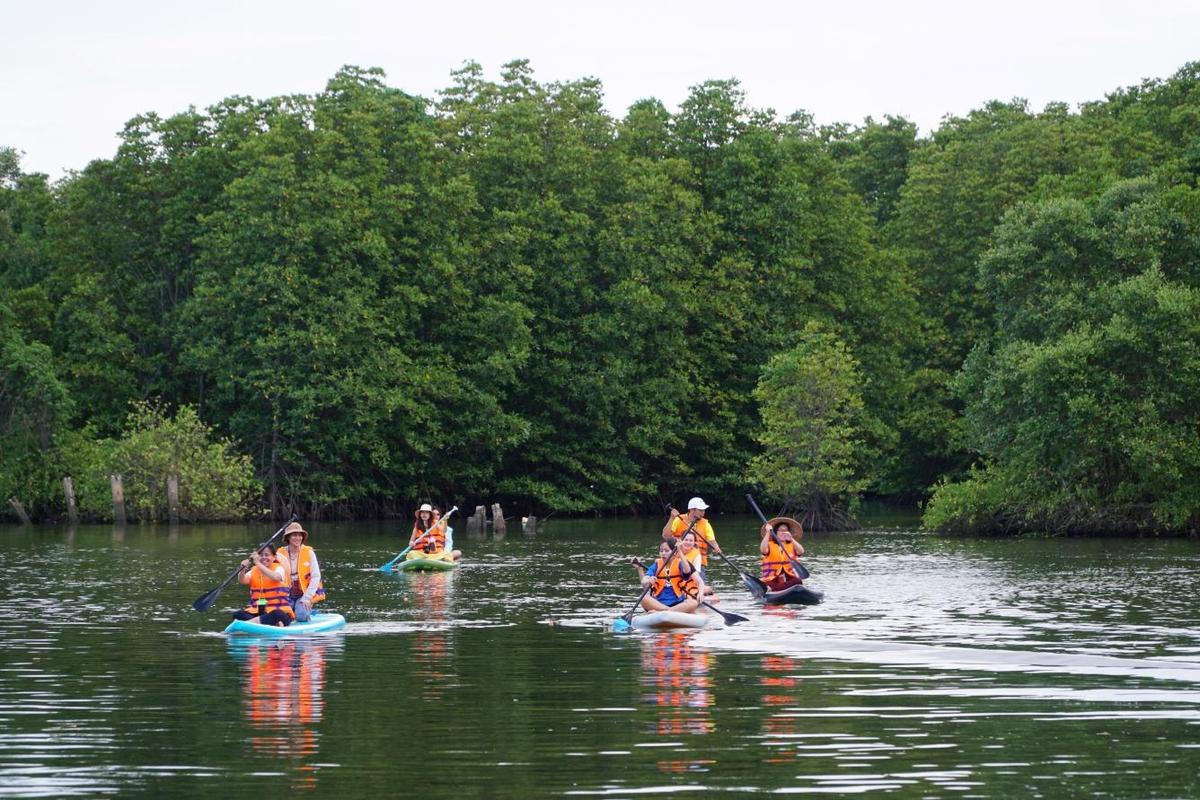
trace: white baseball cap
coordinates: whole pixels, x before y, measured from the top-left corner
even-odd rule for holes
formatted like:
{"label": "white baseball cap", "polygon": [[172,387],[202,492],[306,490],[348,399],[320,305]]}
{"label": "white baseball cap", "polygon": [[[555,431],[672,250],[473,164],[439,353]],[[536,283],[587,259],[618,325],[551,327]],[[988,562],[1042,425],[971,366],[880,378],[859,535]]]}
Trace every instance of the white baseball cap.
{"label": "white baseball cap", "polygon": [[698,509],[703,510],[707,509],[708,505],[699,497],[692,497],[689,501],[687,506],[688,510]]}

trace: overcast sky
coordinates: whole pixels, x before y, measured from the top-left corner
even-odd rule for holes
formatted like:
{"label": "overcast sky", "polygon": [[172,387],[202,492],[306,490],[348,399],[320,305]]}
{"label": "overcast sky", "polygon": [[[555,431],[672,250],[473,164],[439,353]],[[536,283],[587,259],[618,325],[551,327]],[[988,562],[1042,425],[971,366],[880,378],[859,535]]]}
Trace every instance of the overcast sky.
{"label": "overcast sky", "polygon": [[127,119],[149,110],[168,115],[237,94],[258,97],[319,91],[341,65],[384,67],[389,85],[430,98],[450,83],[450,72],[469,60],[478,61],[493,79],[506,61],[525,57],[541,82],[591,77],[601,79],[609,112],[620,117],[635,100],[655,96],[674,111],[692,86],[709,79],[738,78],[750,105],[782,114],[805,109],[821,124],[903,114],[928,133],[945,114],[962,115],[992,99],[1027,98],[1037,111],[1053,100],[1076,105],[1148,78],[1166,78],[1190,60],[1200,60],[1200,0],[1126,0],[973,2],[969,0],[861,0],[857,2],[813,2],[608,0],[593,2],[509,0],[403,3],[360,0],[247,0],[66,2],[62,0],[0,0],[0,144],[24,151],[23,170],[46,172],[54,178],[116,152],[117,134]]}

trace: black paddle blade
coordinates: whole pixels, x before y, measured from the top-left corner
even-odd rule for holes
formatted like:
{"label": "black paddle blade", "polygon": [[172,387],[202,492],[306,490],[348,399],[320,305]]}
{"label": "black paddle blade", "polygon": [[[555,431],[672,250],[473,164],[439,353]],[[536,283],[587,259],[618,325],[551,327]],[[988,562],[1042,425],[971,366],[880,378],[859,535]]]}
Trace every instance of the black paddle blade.
{"label": "black paddle blade", "polygon": [[761,581],[757,581],[751,576],[741,573],[741,577],[744,584],[748,591],[757,599],[762,600],[767,592],[766,588]]}
{"label": "black paddle blade", "polygon": [[199,612],[205,611],[212,606],[223,589],[223,585],[212,590],[200,597],[192,604],[194,609]]}
{"label": "black paddle blade", "polygon": [[748,618],[729,612],[720,612],[724,620],[727,625],[733,625],[742,622],[749,621]]}

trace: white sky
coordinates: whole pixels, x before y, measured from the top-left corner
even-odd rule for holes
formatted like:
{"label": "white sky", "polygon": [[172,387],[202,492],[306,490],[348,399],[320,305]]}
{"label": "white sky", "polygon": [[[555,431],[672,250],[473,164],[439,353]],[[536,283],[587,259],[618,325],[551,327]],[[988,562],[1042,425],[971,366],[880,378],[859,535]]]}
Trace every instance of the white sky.
{"label": "white sky", "polygon": [[477,60],[494,80],[507,60],[529,58],[537,80],[545,82],[593,76],[603,81],[608,111],[619,118],[635,100],[655,96],[674,111],[692,86],[713,78],[738,78],[752,107],[773,108],[782,115],[804,108],[821,124],[903,114],[928,133],[945,114],[962,115],[992,99],[1027,98],[1036,111],[1052,100],[1076,105],[1146,78],[1165,78],[1200,55],[1200,4],[1197,0],[977,1],[967,0],[868,0],[833,2],[596,0],[587,4],[564,0],[459,0],[412,3],[363,0],[107,0],[0,0],[0,144],[24,151],[23,170],[46,172],[53,178],[115,152],[118,132],[128,118],[151,110],[167,117],[194,105],[202,109],[230,95],[267,96],[318,92],[341,65],[385,68],[389,86],[432,98],[464,61]]}

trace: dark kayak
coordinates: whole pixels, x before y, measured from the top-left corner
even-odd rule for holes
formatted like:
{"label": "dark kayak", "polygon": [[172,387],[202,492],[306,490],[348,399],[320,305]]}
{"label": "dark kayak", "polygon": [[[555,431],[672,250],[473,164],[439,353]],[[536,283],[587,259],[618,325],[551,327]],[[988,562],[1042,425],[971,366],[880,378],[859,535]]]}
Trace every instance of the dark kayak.
{"label": "dark kayak", "polygon": [[767,591],[763,598],[764,604],[774,605],[793,604],[815,605],[821,603],[823,599],[823,593],[809,589],[805,586],[797,584],[779,591]]}

